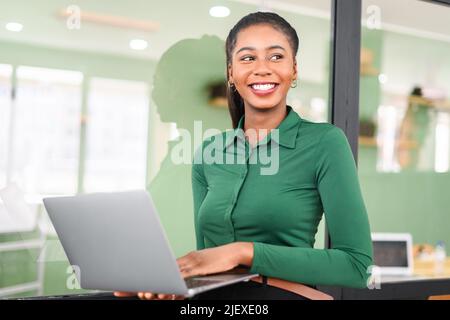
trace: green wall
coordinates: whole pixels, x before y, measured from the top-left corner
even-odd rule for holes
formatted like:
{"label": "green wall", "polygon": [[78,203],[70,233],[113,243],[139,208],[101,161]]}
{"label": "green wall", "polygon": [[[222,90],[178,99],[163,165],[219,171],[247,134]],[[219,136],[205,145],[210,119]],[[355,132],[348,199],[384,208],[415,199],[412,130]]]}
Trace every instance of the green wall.
{"label": "green wall", "polygon": [[[380,91],[381,90],[379,81],[377,75],[366,75],[362,74],[360,78],[360,108],[359,113],[360,119],[372,119],[375,114],[380,103],[381,96]],[[373,54],[373,63],[372,65],[375,70],[381,70],[383,37],[383,31],[379,30],[370,30],[366,28],[362,28],[361,46],[370,50]]]}
{"label": "green wall", "polygon": [[358,167],[361,186],[366,206],[368,211],[372,232],[408,232],[412,234],[415,243],[429,243],[433,245],[439,240],[443,240],[446,244],[450,244],[450,199],[448,195],[450,188],[450,173],[420,172],[388,173],[381,173],[376,171],[376,148],[359,146],[359,162]]}

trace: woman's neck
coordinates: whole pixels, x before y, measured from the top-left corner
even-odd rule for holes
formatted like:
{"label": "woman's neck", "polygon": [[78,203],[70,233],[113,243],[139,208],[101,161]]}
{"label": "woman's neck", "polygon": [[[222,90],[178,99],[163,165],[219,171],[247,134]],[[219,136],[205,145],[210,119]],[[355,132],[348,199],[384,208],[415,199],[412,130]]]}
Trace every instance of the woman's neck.
{"label": "woman's neck", "polygon": [[[245,108],[245,113],[244,130],[248,139],[251,144],[254,144],[261,140],[272,130],[278,127],[281,122],[283,121],[287,114],[287,107],[285,103],[284,106],[277,107],[266,110],[259,110],[251,107]],[[248,130],[253,133],[247,135]],[[256,137],[254,137],[254,133],[256,133]]]}

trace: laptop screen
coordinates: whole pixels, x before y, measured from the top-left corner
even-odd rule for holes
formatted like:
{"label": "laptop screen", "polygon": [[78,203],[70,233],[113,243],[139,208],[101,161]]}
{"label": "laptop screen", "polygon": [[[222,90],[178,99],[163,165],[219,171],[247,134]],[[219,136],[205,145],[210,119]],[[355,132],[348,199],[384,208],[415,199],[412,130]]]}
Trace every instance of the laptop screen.
{"label": "laptop screen", "polygon": [[408,267],[407,246],[407,241],[396,240],[398,241],[373,241],[374,259],[375,265],[382,267]]}

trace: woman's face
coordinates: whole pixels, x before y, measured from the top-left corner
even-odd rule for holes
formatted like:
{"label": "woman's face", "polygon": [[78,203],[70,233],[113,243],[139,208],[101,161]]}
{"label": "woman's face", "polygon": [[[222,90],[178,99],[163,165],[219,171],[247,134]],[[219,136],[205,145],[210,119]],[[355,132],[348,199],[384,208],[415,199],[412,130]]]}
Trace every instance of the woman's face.
{"label": "woman's face", "polygon": [[243,99],[247,108],[264,109],[269,109],[286,105],[286,96],[293,80],[297,78],[297,65],[294,59],[293,51],[286,36],[281,32],[266,24],[262,24],[249,27],[240,31],[237,37],[236,45],[232,53],[232,62],[228,67],[229,81],[234,84],[239,93]]}

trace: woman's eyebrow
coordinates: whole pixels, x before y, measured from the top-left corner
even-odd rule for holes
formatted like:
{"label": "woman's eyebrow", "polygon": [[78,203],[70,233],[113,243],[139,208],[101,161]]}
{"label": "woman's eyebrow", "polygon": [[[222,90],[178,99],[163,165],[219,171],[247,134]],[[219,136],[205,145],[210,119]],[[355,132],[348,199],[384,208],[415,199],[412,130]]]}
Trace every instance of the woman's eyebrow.
{"label": "woman's eyebrow", "polygon": [[[282,46],[278,45],[272,45],[268,47],[266,47],[266,50],[279,49],[286,51]],[[236,54],[242,51],[247,50],[254,51],[257,49],[254,47],[244,47],[240,48],[240,49],[236,51]]]}

